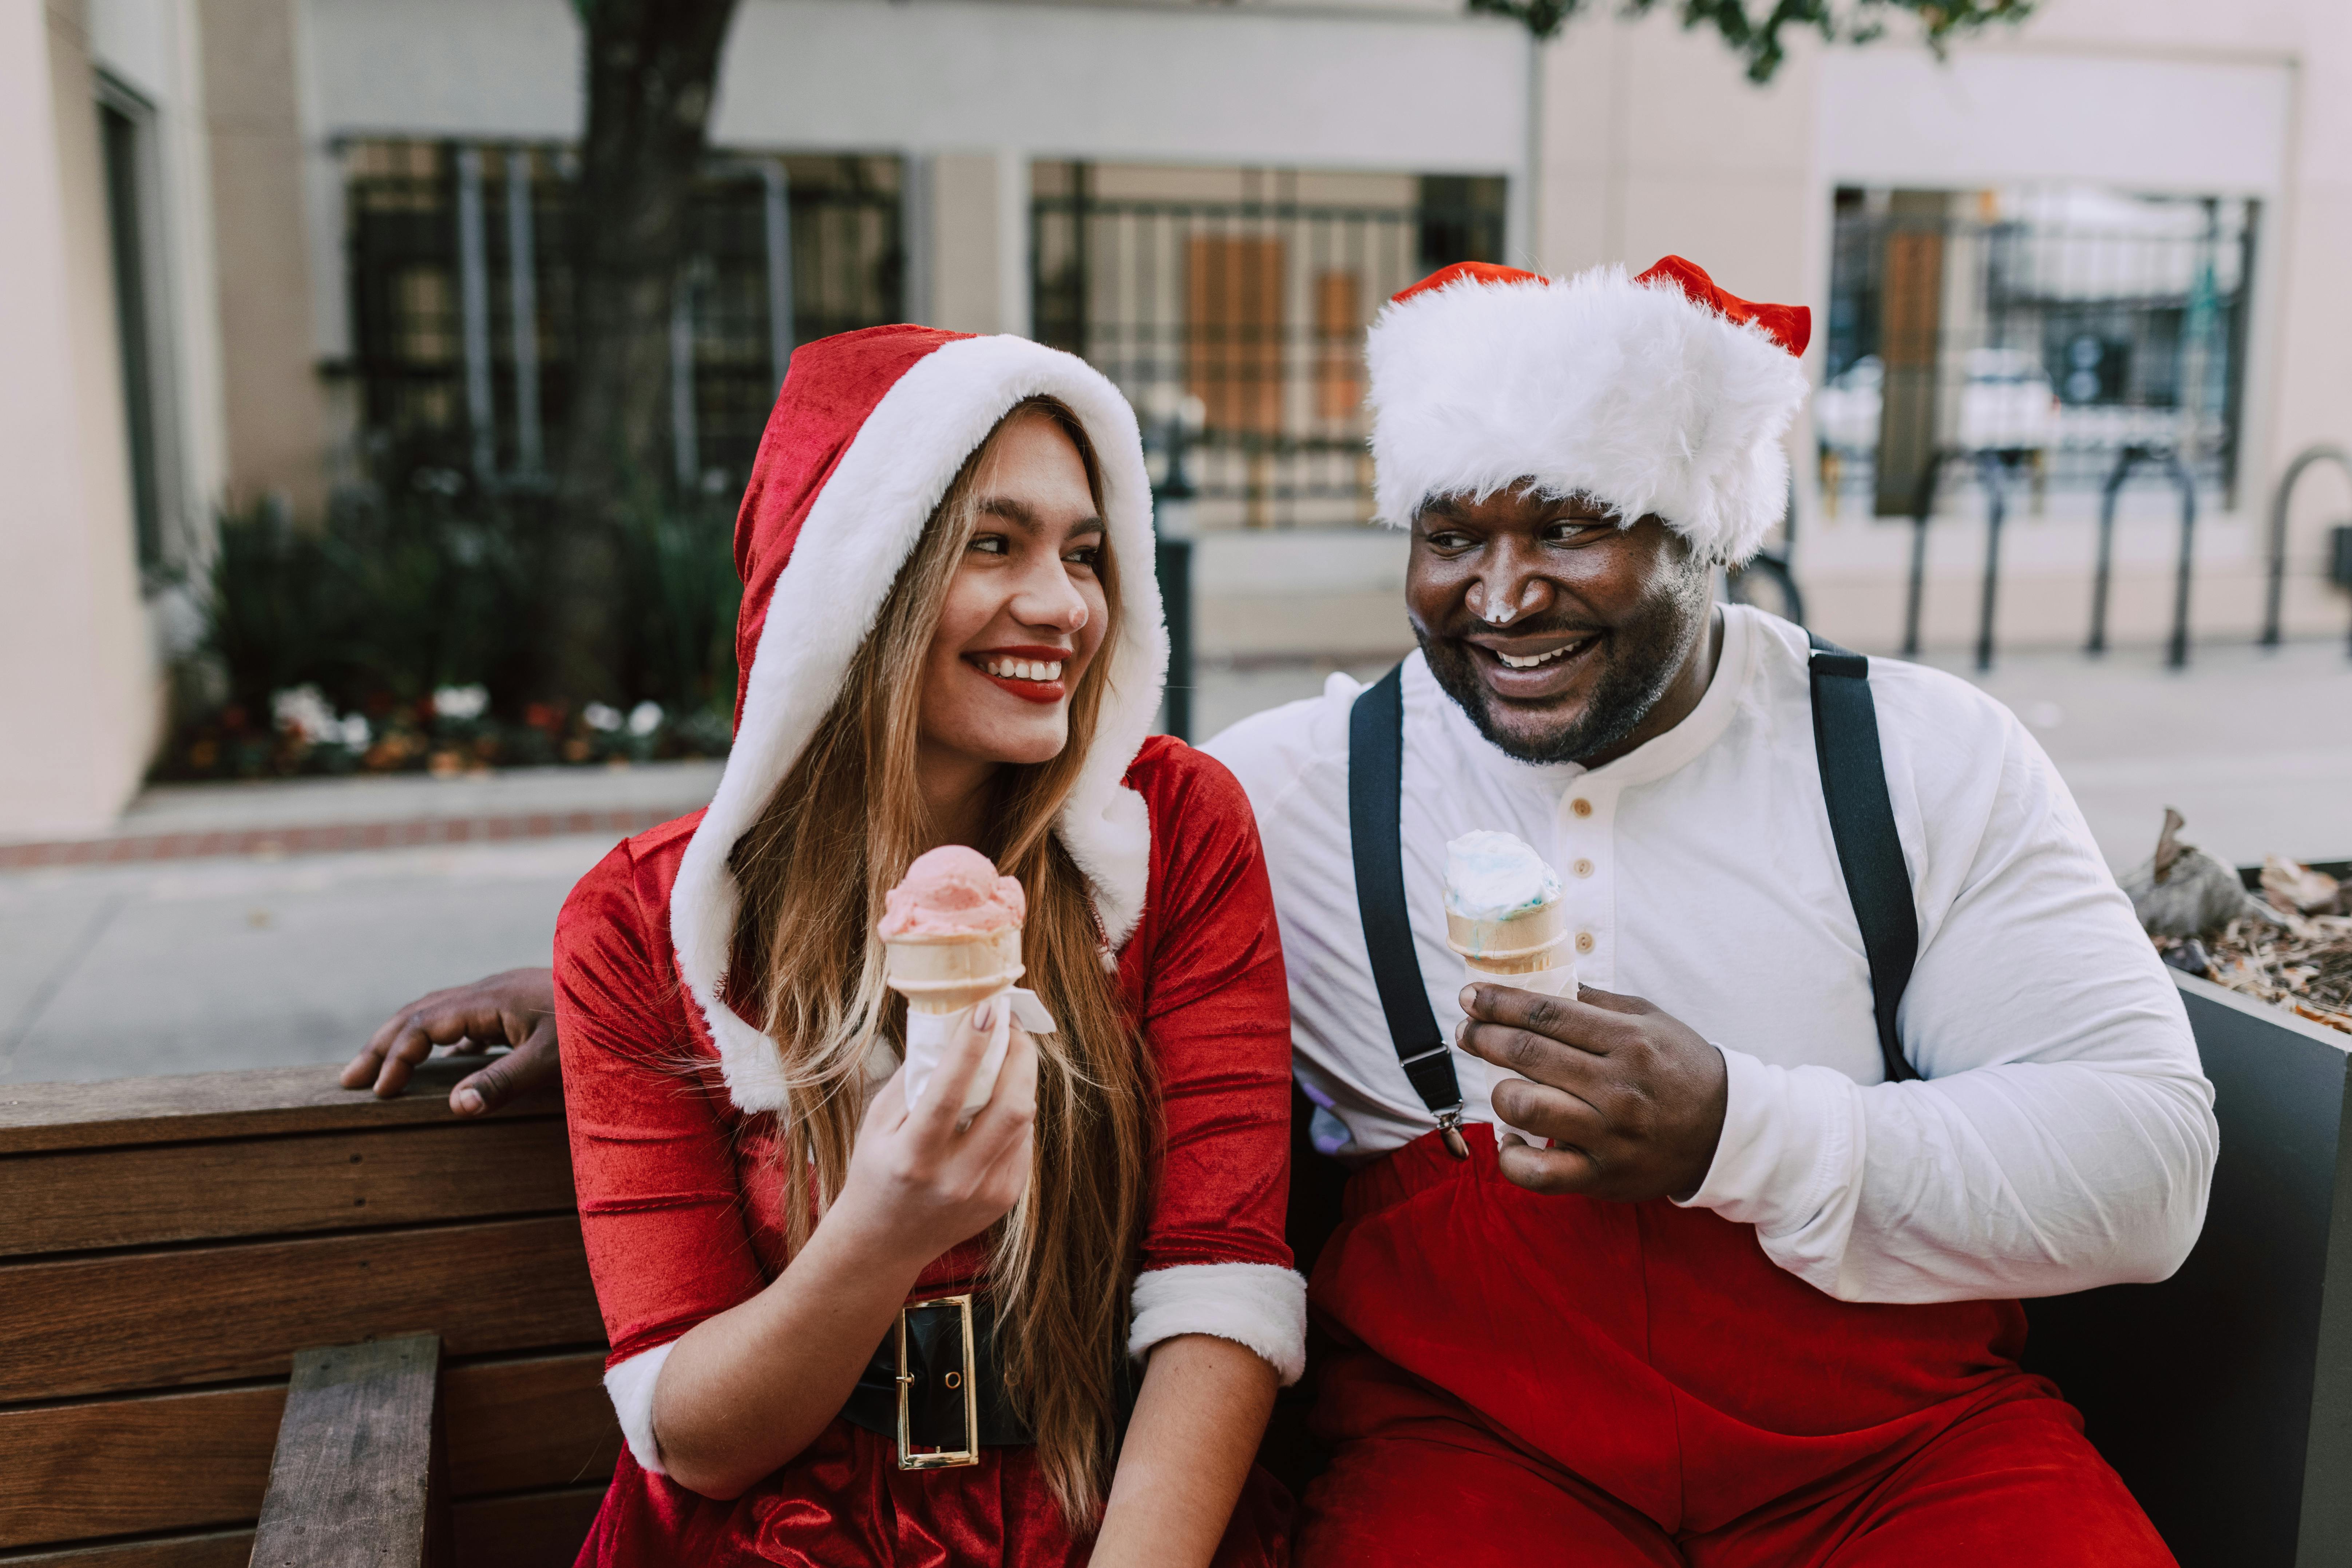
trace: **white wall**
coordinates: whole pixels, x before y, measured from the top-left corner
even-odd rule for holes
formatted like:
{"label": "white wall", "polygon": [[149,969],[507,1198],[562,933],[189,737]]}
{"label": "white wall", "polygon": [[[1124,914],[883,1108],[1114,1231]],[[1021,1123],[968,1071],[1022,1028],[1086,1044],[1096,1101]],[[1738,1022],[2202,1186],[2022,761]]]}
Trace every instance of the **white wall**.
{"label": "white wall", "polygon": [[[1524,157],[1525,41],[1517,25],[1487,18],[972,3],[969,0],[745,0],[727,47],[712,136],[722,146],[782,150],[1018,149],[1034,157],[1497,174],[1513,172]],[[577,135],[581,111],[578,27],[566,0],[306,0],[320,132],[567,139]]]}
{"label": "white wall", "polygon": [[135,787],[154,733],[155,695],[136,577],[97,120],[85,12],[68,0],[11,0],[0,8],[0,211],[9,215],[10,235],[0,288],[0,342],[7,345],[7,373],[0,377],[0,471],[11,476],[0,515],[0,839],[95,829],[109,821]]}

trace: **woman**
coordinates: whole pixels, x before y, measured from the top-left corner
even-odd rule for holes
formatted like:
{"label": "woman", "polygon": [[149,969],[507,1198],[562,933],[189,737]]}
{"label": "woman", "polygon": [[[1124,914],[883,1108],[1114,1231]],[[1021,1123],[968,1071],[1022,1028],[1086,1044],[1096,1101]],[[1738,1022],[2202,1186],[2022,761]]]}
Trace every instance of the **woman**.
{"label": "woman", "polygon": [[[801,347],[764,436],[736,530],[742,579],[737,742],[711,806],[621,846],[575,889],[557,930],[557,1005],[581,1216],[612,1347],[606,1380],[628,1442],[583,1563],[1269,1563],[1283,1555],[1286,1499],[1251,1463],[1277,1380],[1295,1380],[1303,1356],[1304,1289],[1282,1242],[1289,1022],[1270,895],[1246,799],[1222,767],[1150,731],[1166,665],[1135,420],[1108,382],[1075,358],[1022,341],[886,326]],[[911,1112],[895,1070],[904,1012],[880,982],[882,898],[919,852],[954,843],[980,849],[1025,887],[1024,979],[1059,1026],[1035,1037],[1016,1027],[992,1100],[961,1128],[953,1116],[1003,999],[975,1008]]]}

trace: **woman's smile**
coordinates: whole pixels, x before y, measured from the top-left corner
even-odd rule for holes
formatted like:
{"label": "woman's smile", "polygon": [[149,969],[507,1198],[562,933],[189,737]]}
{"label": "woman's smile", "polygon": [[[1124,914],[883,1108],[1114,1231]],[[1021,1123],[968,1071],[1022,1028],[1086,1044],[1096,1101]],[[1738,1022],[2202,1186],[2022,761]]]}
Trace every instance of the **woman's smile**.
{"label": "woman's smile", "polygon": [[1001,689],[1024,700],[1046,705],[1061,702],[1067,697],[1067,686],[1063,678],[1066,664],[1074,660],[1074,650],[1036,645],[1021,645],[966,653],[962,659]]}

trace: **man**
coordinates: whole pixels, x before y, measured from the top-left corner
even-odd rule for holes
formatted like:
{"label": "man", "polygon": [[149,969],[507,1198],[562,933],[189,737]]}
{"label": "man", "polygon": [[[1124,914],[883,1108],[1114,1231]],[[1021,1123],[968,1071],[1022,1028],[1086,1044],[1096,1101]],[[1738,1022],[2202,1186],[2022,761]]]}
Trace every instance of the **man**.
{"label": "man", "polygon": [[[1378,506],[1412,531],[1406,600],[1421,652],[1402,665],[1398,824],[1414,976],[1453,1047],[1444,1092],[1408,1071],[1369,956],[1349,789],[1356,683],[1245,720],[1211,742],[1257,806],[1292,982],[1297,1074],[1317,1104],[1317,1145],[1359,1169],[1310,1299],[1335,1347],[1319,1360],[1317,1424],[1335,1459],[1305,1498],[1301,1563],[2162,1563],[2170,1556],[2049,1385],[2017,1370],[2024,1319],[2015,1299],[2169,1275],[2200,1227],[2217,1132],[2182,1006],[2046,758],[2008,712],[1959,680],[1906,664],[1868,666],[1887,795],[1916,921],[1916,963],[1883,1057],[1870,968],[1822,791],[1804,633],[1750,609],[1710,605],[1711,569],[1747,559],[1784,504],[1783,433],[1802,401],[1805,311],[1738,300],[1675,258],[1635,280],[1612,268],[1555,281],[1471,264],[1400,294],[1370,339]],[[1446,941],[1442,882],[1447,841],[1477,828],[1513,832],[1559,868],[1581,991],[1570,1000],[1464,979]]]}
{"label": "man", "polygon": [[[1317,1145],[1356,1169],[1344,1220],[1317,1266],[1311,1305],[1332,1343],[1319,1360],[1317,1421],[1334,1462],[1304,1499],[1303,1564],[2142,1564],[2171,1559],[2049,1385],[2020,1373],[2021,1298],[2169,1275],[2200,1227],[2217,1133],[2182,1007],[2045,757],[2008,713],[1962,682],[1900,663],[1868,667],[1886,791],[1915,923],[1915,966],[1882,1040],[1867,949],[1824,800],[1803,634],[1750,610],[1710,605],[1711,570],[1752,553],[1786,493],[1780,438],[1803,398],[1804,310],[1741,301],[1673,258],[1634,280],[1612,268],[1558,282],[1474,264],[1401,294],[1374,329],[1370,350],[1379,510],[1413,531],[1406,605],[1422,649],[1400,669],[1402,763],[1394,795],[1408,952],[1374,974],[1349,793],[1359,688],[1336,677],[1320,698],[1248,719],[1209,743],[1250,791],[1269,858],[1292,988],[1297,1075],[1317,1102]],[[1445,942],[1442,879],[1446,841],[1478,828],[1514,832],[1560,869],[1581,991],[1559,999],[1464,977]],[[477,990],[390,1026],[346,1078],[395,1079],[437,1039],[529,1037],[528,999]],[[1449,1044],[1403,1063],[1381,982],[1395,1001],[1420,995]]]}

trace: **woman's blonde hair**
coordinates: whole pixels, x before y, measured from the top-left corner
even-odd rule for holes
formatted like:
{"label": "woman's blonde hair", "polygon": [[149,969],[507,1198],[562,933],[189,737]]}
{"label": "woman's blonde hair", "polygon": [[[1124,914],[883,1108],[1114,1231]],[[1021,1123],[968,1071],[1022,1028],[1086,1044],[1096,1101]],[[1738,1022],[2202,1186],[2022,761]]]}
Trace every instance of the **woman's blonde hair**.
{"label": "woman's blonde hair", "polygon": [[[1078,449],[1098,513],[1103,495],[1097,456],[1075,414],[1056,400],[1034,396],[1015,406],[962,465],[887,595],[877,625],[853,660],[837,700],[731,859],[742,892],[730,987],[779,1046],[788,1085],[776,1145],[794,1250],[843,1186],[876,1046],[903,1040],[904,1005],[883,984],[883,947],[873,933],[887,891],[931,840],[916,765],[925,658],[976,520],[989,456],[1003,430],[1025,415],[1051,416]],[[1084,763],[1105,694],[1120,619],[1116,562],[1106,542],[1098,569],[1109,607],[1102,644],[1071,695],[1067,744],[1052,761],[1002,770],[982,850],[1025,889],[1024,978],[1058,1019],[1060,1033],[1039,1039],[1035,1155],[1027,1194],[996,1228],[985,1281],[996,1299],[1000,1360],[1011,1400],[1034,1432],[1043,1471],[1072,1525],[1089,1530],[1099,1514],[1115,1442],[1117,1376],[1149,1183],[1156,1098],[1150,1060],[1118,995],[1086,879],[1052,830]]]}

